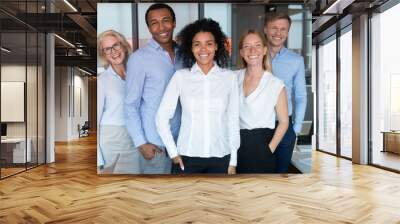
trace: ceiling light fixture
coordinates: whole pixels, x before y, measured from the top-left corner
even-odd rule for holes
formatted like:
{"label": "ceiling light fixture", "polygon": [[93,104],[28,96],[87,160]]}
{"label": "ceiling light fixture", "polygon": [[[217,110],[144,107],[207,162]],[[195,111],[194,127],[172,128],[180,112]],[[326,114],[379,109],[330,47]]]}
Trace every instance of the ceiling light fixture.
{"label": "ceiling light fixture", "polygon": [[75,45],[74,45],[70,42],[60,36],[56,34],[53,35],[65,43],[73,48],[75,48]]}
{"label": "ceiling light fixture", "polygon": [[3,51],[7,53],[10,53],[12,51],[6,48],[2,47],[0,48],[2,52]]}
{"label": "ceiling light fixture", "polygon": [[79,70],[84,73],[89,75],[93,75],[91,73],[78,67],[78,71]]}
{"label": "ceiling light fixture", "polygon": [[78,12],[78,10],[69,2],[67,1],[69,0],[63,0],[65,4],[66,3],[73,11]]}
{"label": "ceiling light fixture", "polygon": [[332,4],[331,4],[328,8],[324,10],[322,14],[342,14],[344,9],[349,6],[349,5],[355,1],[356,0],[337,0]]}

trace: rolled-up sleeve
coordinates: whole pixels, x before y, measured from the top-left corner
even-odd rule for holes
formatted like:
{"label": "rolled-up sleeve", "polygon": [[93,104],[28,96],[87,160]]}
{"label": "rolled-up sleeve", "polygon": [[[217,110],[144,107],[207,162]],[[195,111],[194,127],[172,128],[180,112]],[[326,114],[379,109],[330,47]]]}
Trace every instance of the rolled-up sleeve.
{"label": "rolled-up sleeve", "polygon": [[299,62],[299,64],[298,69],[294,77],[294,87],[295,109],[295,121],[293,126],[294,132],[295,130],[296,134],[300,133],[302,125],[303,120],[305,115],[307,104],[307,95],[306,86],[305,75],[304,60],[302,56]]}

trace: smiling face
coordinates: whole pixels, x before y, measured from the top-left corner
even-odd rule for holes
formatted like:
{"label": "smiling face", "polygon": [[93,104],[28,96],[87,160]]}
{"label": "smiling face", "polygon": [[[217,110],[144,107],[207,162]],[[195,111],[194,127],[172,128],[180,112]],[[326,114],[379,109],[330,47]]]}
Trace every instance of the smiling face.
{"label": "smiling face", "polygon": [[160,8],[162,9],[157,9],[149,11],[147,18],[149,31],[152,35],[152,36],[161,46],[172,43],[173,31],[176,25],[175,21],[174,21],[170,11],[169,10],[165,8]]}
{"label": "smiling face", "polygon": [[101,44],[102,49],[104,57],[111,65],[120,65],[124,63],[125,55],[126,57],[125,52],[123,48],[117,38],[111,35],[105,36]]}
{"label": "smiling face", "polygon": [[209,32],[199,32],[193,37],[192,44],[192,52],[196,60],[197,64],[201,67],[210,68],[213,66],[213,62],[214,58],[217,48],[218,48],[213,35]]}
{"label": "smiling face", "polygon": [[284,19],[279,19],[272,21],[268,22],[264,28],[264,32],[266,35],[268,42],[271,47],[275,47],[279,48],[283,46],[288,36],[290,25],[288,20]]}
{"label": "smiling face", "polygon": [[241,44],[240,55],[244,60],[247,64],[247,66],[261,66],[262,68],[264,61],[264,56],[265,56],[267,52],[267,48],[263,43],[262,39],[257,34],[251,33],[250,33],[243,39],[243,43]]}

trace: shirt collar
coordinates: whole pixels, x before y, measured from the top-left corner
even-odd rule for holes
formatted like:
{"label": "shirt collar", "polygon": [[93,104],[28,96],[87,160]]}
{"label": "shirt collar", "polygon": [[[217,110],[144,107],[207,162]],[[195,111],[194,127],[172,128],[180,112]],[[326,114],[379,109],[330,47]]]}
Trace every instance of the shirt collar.
{"label": "shirt collar", "polygon": [[[197,62],[191,67],[190,71],[194,74],[198,74],[197,73],[204,75],[203,71],[201,69],[198,65]],[[221,69],[214,60],[214,65],[210,70],[207,75],[209,75],[220,71]]]}
{"label": "shirt collar", "polygon": [[109,65],[106,71],[113,75],[115,77],[119,79],[120,80],[124,81],[115,71],[112,67],[113,66]]}
{"label": "shirt collar", "polygon": [[[148,43],[149,45],[150,46],[157,50],[164,50],[159,43],[155,40],[153,39],[155,38],[151,38]],[[177,50],[178,46],[174,40],[173,42],[173,46],[175,53]]]}
{"label": "shirt collar", "polygon": [[274,58],[278,57],[284,54],[288,49],[287,48],[283,46],[279,51],[280,52],[277,52]]}

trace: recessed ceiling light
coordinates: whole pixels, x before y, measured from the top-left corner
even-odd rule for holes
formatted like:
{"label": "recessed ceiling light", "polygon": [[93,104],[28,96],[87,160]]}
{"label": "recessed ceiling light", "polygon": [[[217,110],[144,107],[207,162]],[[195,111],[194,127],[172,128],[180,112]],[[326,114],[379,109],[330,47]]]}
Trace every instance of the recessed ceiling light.
{"label": "recessed ceiling light", "polygon": [[78,71],[79,70],[84,73],[89,75],[93,75],[91,73],[78,67]]}
{"label": "recessed ceiling light", "polygon": [[4,47],[1,47],[1,49],[0,47],[1,51],[3,51],[7,53],[10,53],[12,51]]}
{"label": "recessed ceiling light", "polygon": [[64,0],[64,1],[73,11],[78,12],[78,10],[69,2],[67,1],[69,0]]}
{"label": "recessed ceiling light", "polygon": [[53,35],[68,45],[74,48],[75,48],[75,45],[74,45],[70,42],[60,36],[56,34]]}
{"label": "recessed ceiling light", "polygon": [[328,8],[324,10],[322,14],[342,14],[344,9],[349,6],[349,5],[355,1],[356,0],[335,0]]}

